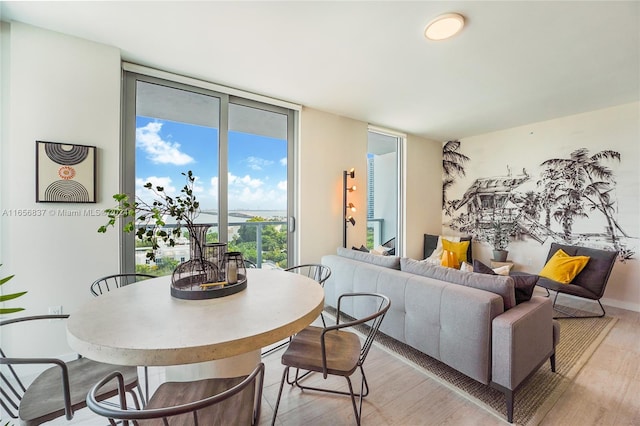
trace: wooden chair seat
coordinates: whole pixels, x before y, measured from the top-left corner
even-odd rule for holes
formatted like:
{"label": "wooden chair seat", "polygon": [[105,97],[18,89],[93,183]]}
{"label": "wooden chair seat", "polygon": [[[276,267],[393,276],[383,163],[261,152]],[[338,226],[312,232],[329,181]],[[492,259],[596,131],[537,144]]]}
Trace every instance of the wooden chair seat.
{"label": "wooden chair seat", "polygon": [[[116,372],[104,377],[94,385],[87,397],[89,409],[106,418],[114,425],[116,420],[121,420],[124,426],[132,424],[143,426],[240,425],[256,425],[260,417],[262,390],[264,379],[264,364],[260,362],[249,375],[240,377],[207,379],[187,382],[165,382],[155,392],[144,409],[130,409],[123,397],[121,378]],[[116,383],[121,390],[118,392],[119,404],[110,404],[97,401],[97,394],[102,388]]]}
{"label": "wooden chair seat", "polygon": [[[24,394],[19,409],[19,416],[24,425],[38,425],[45,422],[65,415],[63,384],[60,367],[54,366],[44,371],[33,381]],[[70,390],[71,404],[73,411],[86,407],[86,396],[93,385],[104,376],[114,371],[121,371],[125,380],[125,388],[130,391],[137,387],[138,383],[137,367],[128,367],[118,366],[96,362],[85,358],[80,358],[66,364],[71,378],[70,383]],[[115,384],[103,388],[97,397],[101,400],[107,399],[116,395],[117,391]]]}
{"label": "wooden chair seat", "polygon": [[[361,342],[357,335],[347,331],[335,330],[326,333],[325,338],[326,359],[327,373],[331,375],[348,376],[352,374],[358,366],[360,358]],[[310,326],[295,335],[282,357],[282,364],[295,368],[310,371],[323,372],[323,363],[321,341],[321,335],[324,329],[320,327]]]}
{"label": "wooden chair seat", "polygon": [[[242,382],[247,377],[237,377],[222,379],[207,379],[190,382],[165,382],[154,393],[144,410],[158,409],[195,402],[230,389]],[[198,422],[203,425],[251,425],[253,413],[245,408],[253,405],[255,388],[251,385],[238,394],[217,404],[198,410]],[[169,426],[188,425],[193,423],[193,413],[186,413],[168,418]],[[139,420],[140,426],[166,426],[162,419]]]}

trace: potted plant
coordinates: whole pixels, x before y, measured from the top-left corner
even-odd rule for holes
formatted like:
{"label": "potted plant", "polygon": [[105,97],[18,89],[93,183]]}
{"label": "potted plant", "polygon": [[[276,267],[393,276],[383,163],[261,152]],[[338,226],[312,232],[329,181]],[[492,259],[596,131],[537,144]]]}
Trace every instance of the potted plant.
{"label": "potted plant", "polygon": [[493,246],[493,260],[500,262],[505,262],[507,259],[508,253],[507,249],[512,231],[513,225],[496,220],[491,223],[491,230],[487,235],[488,240]]}
{"label": "potted plant", "polygon": [[[154,186],[149,182],[143,186],[154,193],[155,199],[150,203],[137,196],[134,201],[126,194],[116,194],[112,197],[119,203],[116,207],[105,210],[109,219],[107,223],[99,227],[98,232],[105,233],[110,226],[114,226],[118,218],[129,219],[123,226],[123,232],[135,232],[137,239],[151,244],[151,250],[145,254],[148,259],[154,260],[160,241],[173,247],[180,236],[183,227],[187,228],[189,235],[190,243],[191,259],[178,266],[174,272],[173,282],[176,278],[176,271],[182,267],[185,271],[185,264],[189,265],[188,271],[190,278],[199,277],[196,281],[208,282],[217,278],[212,276],[211,265],[203,257],[206,232],[209,226],[195,223],[196,218],[200,215],[200,205],[196,198],[194,191],[195,178],[191,170],[182,174],[186,179],[186,183],[177,196],[168,195],[162,186]],[[165,219],[171,216],[175,221],[175,227],[167,232]]]}

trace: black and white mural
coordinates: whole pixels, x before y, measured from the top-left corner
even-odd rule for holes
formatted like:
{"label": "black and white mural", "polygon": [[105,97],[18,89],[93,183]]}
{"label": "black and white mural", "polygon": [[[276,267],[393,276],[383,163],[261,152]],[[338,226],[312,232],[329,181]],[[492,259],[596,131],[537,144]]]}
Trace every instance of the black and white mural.
{"label": "black and white mural", "polygon": [[452,198],[450,188],[456,184],[457,180],[467,175],[466,168],[473,163],[473,159],[461,153],[461,141],[447,141],[443,147],[443,208],[444,226],[463,234],[471,235],[480,241],[492,241],[497,228],[507,229],[511,240],[531,240],[543,244],[550,239],[560,243],[616,250],[622,262],[636,257],[637,236],[630,235],[618,222],[618,200],[616,196],[616,178],[615,167],[623,161],[621,154],[613,150],[590,151],[586,148],[577,148],[563,155],[547,159],[527,169],[513,170],[507,164],[503,173],[490,176],[476,178],[458,198]]}

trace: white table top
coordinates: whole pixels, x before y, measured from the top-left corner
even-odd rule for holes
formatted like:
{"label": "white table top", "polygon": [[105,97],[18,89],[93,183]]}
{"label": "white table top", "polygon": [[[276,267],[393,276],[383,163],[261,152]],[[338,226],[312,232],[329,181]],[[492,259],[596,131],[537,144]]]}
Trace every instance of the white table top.
{"label": "white table top", "polygon": [[324,291],[316,281],[298,274],[277,270],[250,269],[248,273],[247,289],[229,296],[204,300],[183,300],[170,296],[170,276],[151,279],[126,286],[92,299],[69,317],[67,324],[67,335],[69,346],[80,354],[93,360],[120,365],[169,366],[216,360],[254,351],[294,334],[313,322],[324,308]]}

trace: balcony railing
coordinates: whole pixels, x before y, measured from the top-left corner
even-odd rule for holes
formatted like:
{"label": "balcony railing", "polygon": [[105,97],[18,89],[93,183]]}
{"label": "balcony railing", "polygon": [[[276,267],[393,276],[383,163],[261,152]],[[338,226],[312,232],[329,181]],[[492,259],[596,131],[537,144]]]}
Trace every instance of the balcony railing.
{"label": "balcony railing", "polygon": [[[281,267],[286,267],[287,238],[287,221],[252,221],[250,222],[229,222],[228,227],[228,235],[231,242],[227,244],[227,251],[241,251],[245,259],[254,263],[259,267],[270,265]],[[155,267],[160,267],[164,264],[170,263],[183,262],[189,259],[189,239],[185,237],[179,239],[173,247],[161,244],[156,253]],[[136,261],[137,269],[149,267],[153,264],[146,259],[146,252],[151,248],[139,245],[136,249]],[[272,235],[272,240],[268,242],[271,247],[269,252],[264,252],[264,230],[270,226],[275,227],[275,231],[282,234],[279,239],[277,235]],[[255,240],[247,241],[242,239],[240,231],[242,227],[255,227]],[[268,258],[269,254],[274,252],[285,253],[284,262]],[[251,249],[255,243],[255,256],[251,253],[243,252],[242,244],[248,244]],[[218,234],[218,224],[210,224],[208,234]],[[168,229],[176,228],[176,224],[168,224],[164,227]],[[280,247],[273,244],[283,240]],[[241,232],[245,237],[249,232]],[[210,243],[219,241],[206,241]]]}

